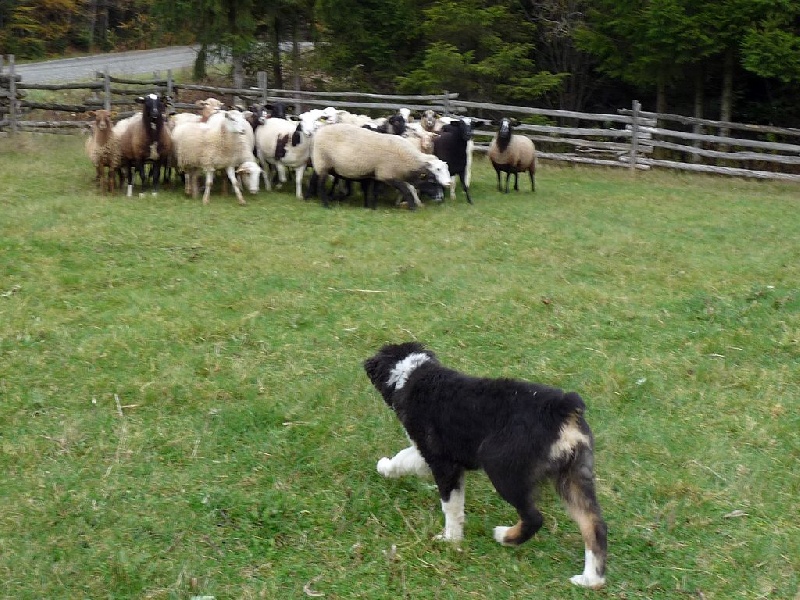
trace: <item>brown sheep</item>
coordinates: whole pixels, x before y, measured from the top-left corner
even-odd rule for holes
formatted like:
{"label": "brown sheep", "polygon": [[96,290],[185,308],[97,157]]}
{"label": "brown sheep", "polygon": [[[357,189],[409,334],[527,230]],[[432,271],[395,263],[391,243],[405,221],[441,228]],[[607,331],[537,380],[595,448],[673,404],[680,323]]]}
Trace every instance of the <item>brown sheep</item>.
{"label": "brown sheep", "polygon": [[[489,146],[488,157],[496,171],[498,184],[498,191],[508,193],[509,189],[509,179],[511,174],[515,175],[514,191],[519,191],[518,184],[518,173],[527,171],[530,176],[532,191],[535,191],[536,152],[533,142],[526,136],[513,134],[511,129],[519,123],[515,119],[503,118],[499,124],[500,128]],[[501,187],[501,172],[506,172],[506,179],[505,190]]]}
{"label": "brown sheep", "polygon": [[111,120],[115,113],[103,109],[87,112],[88,116],[94,118],[92,125],[92,135],[86,140],[85,145],[86,154],[96,168],[96,178],[100,183],[102,192],[113,193],[115,174],[120,165],[119,140],[113,130],[113,125]]}

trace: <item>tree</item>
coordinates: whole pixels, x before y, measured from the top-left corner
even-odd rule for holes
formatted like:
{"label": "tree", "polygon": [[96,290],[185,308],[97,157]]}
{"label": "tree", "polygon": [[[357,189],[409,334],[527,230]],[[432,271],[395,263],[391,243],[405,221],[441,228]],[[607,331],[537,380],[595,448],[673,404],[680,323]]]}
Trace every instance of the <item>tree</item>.
{"label": "tree", "polygon": [[369,0],[317,0],[314,13],[318,19],[320,43],[317,49],[323,70],[340,78],[352,85],[386,89],[398,75],[416,58],[420,36],[421,15],[415,0]]}
{"label": "tree", "polygon": [[559,87],[567,74],[538,71],[533,59],[535,27],[520,14],[514,13],[507,4],[481,0],[458,2],[451,0],[438,0],[424,11],[425,19],[422,28],[426,45],[421,65],[397,79],[400,89],[409,92],[437,93],[445,90],[457,92],[470,99],[492,99],[498,101],[529,101]]}

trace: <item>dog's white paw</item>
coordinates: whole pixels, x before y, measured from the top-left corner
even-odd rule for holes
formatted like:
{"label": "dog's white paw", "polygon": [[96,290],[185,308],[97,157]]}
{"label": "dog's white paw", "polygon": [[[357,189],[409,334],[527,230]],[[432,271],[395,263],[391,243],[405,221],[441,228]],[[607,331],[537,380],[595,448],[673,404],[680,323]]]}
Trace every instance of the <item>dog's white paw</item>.
{"label": "dog's white paw", "polygon": [[378,473],[387,478],[396,477],[396,474],[392,468],[392,459],[384,457],[378,461],[377,465],[377,469]]}
{"label": "dog's white paw", "polygon": [[507,533],[511,528],[507,526],[496,526],[494,529],[494,539],[502,545],[511,547],[514,544],[509,544],[505,541]]}
{"label": "dog's white paw", "polygon": [[455,542],[459,542],[463,540],[463,531],[452,531],[444,530],[443,533],[436,535],[434,539],[438,541]]}
{"label": "dog's white paw", "polygon": [[584,574],[576,575],[570,578],[571,582],[576,585],[592,589],[599,589],[605,585],[605,577],[591,577]]}

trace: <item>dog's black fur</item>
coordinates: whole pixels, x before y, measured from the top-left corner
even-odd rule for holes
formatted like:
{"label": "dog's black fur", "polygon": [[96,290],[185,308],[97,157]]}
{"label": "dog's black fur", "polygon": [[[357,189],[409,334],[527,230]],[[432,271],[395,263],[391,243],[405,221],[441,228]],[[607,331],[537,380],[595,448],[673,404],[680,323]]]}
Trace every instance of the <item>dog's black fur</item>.
{"label": "dog's black fur", "polygon": [[[462,488],[464,470],[484,469],[499,494],[517,510],[520,520],[516,526],[509,528],[501,542],[507,545],[520,545],[534,535],[542,525],[544,519],[534,503],[536,488],[544,479],[551,479],[573,518],[578,522],[586,546],[595,556],[596,577],[600,580],[604,577],[607,548],[607,530],[595,495],[592,433],[583,416],[586,405],[578,394],[535,383],[516,380],[472,377],[443,366],[432,352],[416,341],[385,346],[363,364],[369,379],[395,413],[432,472],[443,502],[448,502],[453,491]],[[398,362],[415,353],[425,354],[429,359],[415,367],[398,390],[389,380]]]}

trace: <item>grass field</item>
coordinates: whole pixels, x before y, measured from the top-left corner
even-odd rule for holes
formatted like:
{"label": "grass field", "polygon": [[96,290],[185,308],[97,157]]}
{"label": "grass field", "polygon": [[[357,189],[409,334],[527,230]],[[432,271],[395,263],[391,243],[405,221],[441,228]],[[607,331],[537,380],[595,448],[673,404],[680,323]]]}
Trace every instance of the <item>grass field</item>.
{"label": "grass field", "polygon": [[[79,137],[24,136],[0,139],[0,576],[1,598],[310,598],[598,598],[797,599],[800,582],[800,186],[667,173],[637,173],[540,165],[536,193],[498,194],[490,167],[478,161],[470,206],[461,198],[411,213],[386,204],[375,212],[360,208],[360,200],[329,210],[294,199],[291,184],[281,193],[260,193],[240,208],[233,197],[214,194],[208,207],[173,190],[139,200],[99,195]],[[431,346],[444,363],[475,374],[529,378],[581,392],[596,436],[598,491],[609,527],[608,586],[596,592],[573,587],[567,579],[583,569],[581,536],[550,489],[541,494],[546,527],[519,549],[502,548],[491,539],[492,527],[517,521],[481,474],[468,475],[466,539],[458,547],[434,540],[444,524],[436,491],[428,481],[381,479],[375,461],[404,447],[404,433],[363,374],[361,362],[384,342],[415,338]]]}

